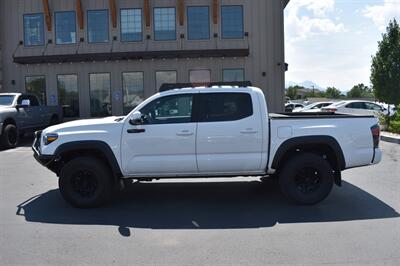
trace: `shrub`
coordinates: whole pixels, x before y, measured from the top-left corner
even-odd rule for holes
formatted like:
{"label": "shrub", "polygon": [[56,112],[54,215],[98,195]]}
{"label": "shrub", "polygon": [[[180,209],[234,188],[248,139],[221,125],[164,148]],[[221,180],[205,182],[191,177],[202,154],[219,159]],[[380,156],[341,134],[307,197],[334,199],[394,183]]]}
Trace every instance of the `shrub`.
{"label": "shrub", "polygon": [[397,133],[400,134],[400,120],[393,120],[395,121],[391,121],[389,127],[389,132]]}
{"label": "shrub", "polygon": [[389,132],[398,133],[400,133],[400,105],[399,105],[395,114],[387,121],[385,122],[388,122],[388,128]]}

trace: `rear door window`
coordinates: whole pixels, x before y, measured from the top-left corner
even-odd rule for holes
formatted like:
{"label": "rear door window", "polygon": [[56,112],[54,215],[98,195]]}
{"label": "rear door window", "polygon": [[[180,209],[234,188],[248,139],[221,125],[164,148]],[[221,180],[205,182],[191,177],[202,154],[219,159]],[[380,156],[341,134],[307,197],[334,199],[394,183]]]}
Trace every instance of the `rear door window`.
{"label": "rear door window", "polygon": [[383,111],[382,107],[376,104],[370,103],[366,102],[368,103],[365,103],[365,104],[367,108],[367,109],[377,111]]}
{"label": "rear door window", "polygon": [[354,102],[352,103],[351,103],[345,106],[348,108],[355,109],[366,109],[364,103],[362,102]]}
{"label": "rear door window", "polygon": [[208,93],[199,95],[198,108],[197,118],[198,122],[213,122],[234,121],[243,119],[249,117],[253,115],[253,107],[252,100],[250,94],[246,93]]}

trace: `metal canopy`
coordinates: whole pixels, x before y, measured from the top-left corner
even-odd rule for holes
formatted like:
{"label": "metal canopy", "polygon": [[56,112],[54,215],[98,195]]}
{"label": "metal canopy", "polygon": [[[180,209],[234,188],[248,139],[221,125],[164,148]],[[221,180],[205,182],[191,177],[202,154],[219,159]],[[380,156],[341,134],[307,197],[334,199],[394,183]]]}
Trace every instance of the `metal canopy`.
{"label": "metal canopy", "polygon": [[199,58],[222,57],[244,57],[249,56],[250,50],[248,49],[216,49],[214,50],[184,50],[162,51],[152,51],[130,52],[95,53],[75,54],[44,55],[36,56],[14,56],[13,59],[14,63],[23,64],[57,63],[76,62],[105,61],[128,60],[153,59],[189,58]]}

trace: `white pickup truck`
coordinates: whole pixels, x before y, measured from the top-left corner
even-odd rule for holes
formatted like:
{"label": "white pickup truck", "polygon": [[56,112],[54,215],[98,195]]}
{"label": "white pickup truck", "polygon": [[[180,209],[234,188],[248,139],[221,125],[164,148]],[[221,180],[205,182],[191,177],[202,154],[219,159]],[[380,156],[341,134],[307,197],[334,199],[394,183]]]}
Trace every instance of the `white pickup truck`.
{"label": "white pickup truck", "polygon": [[260,176],[272,176],[278,178],[282,190],[293,202],[301,204],[315,204],[327,197],[334,184],[341,185],[341,170],[379,163],[381,159],[381,152],[378,146],[380,133],[377,119],[373,116],[359,116],[325,113],[317,113],[269,114],[263,93],[260,89],[252,87],[218,86],[175,89],[156,94],[139,105],[127,117],[111,117],[100,119],[74,121],[50,127],[41,132],[37,132],[33,146],[34,156],[39,162],[57,174],[61,195],[71,204],[78,207],[95,207],[105,203],[116,189],[122,187],[125,180],[150,181],[154,179],[173,178]]}

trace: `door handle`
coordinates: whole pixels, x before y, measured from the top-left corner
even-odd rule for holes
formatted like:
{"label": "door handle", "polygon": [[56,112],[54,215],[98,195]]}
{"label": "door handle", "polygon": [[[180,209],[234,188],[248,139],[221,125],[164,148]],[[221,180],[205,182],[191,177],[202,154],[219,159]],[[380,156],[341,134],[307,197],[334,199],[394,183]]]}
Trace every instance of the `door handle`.
{"label": "door handle", "polygon": [[145,129],[129,129],[128,128],[127,133],[132,134],[137,133],[135,134],[140,133],[144,133],[145,131]]}
{"label": "door handle", "polygon": [[184,130],[176,134],[178,136],[190,136],[194,135],[194,133],[189,131],[190,130]]}
{"label": "door handle", "polygon": [[248,129],[240,131],[241,134],[255,134],[259,132],[256,130],[251,129]]}

